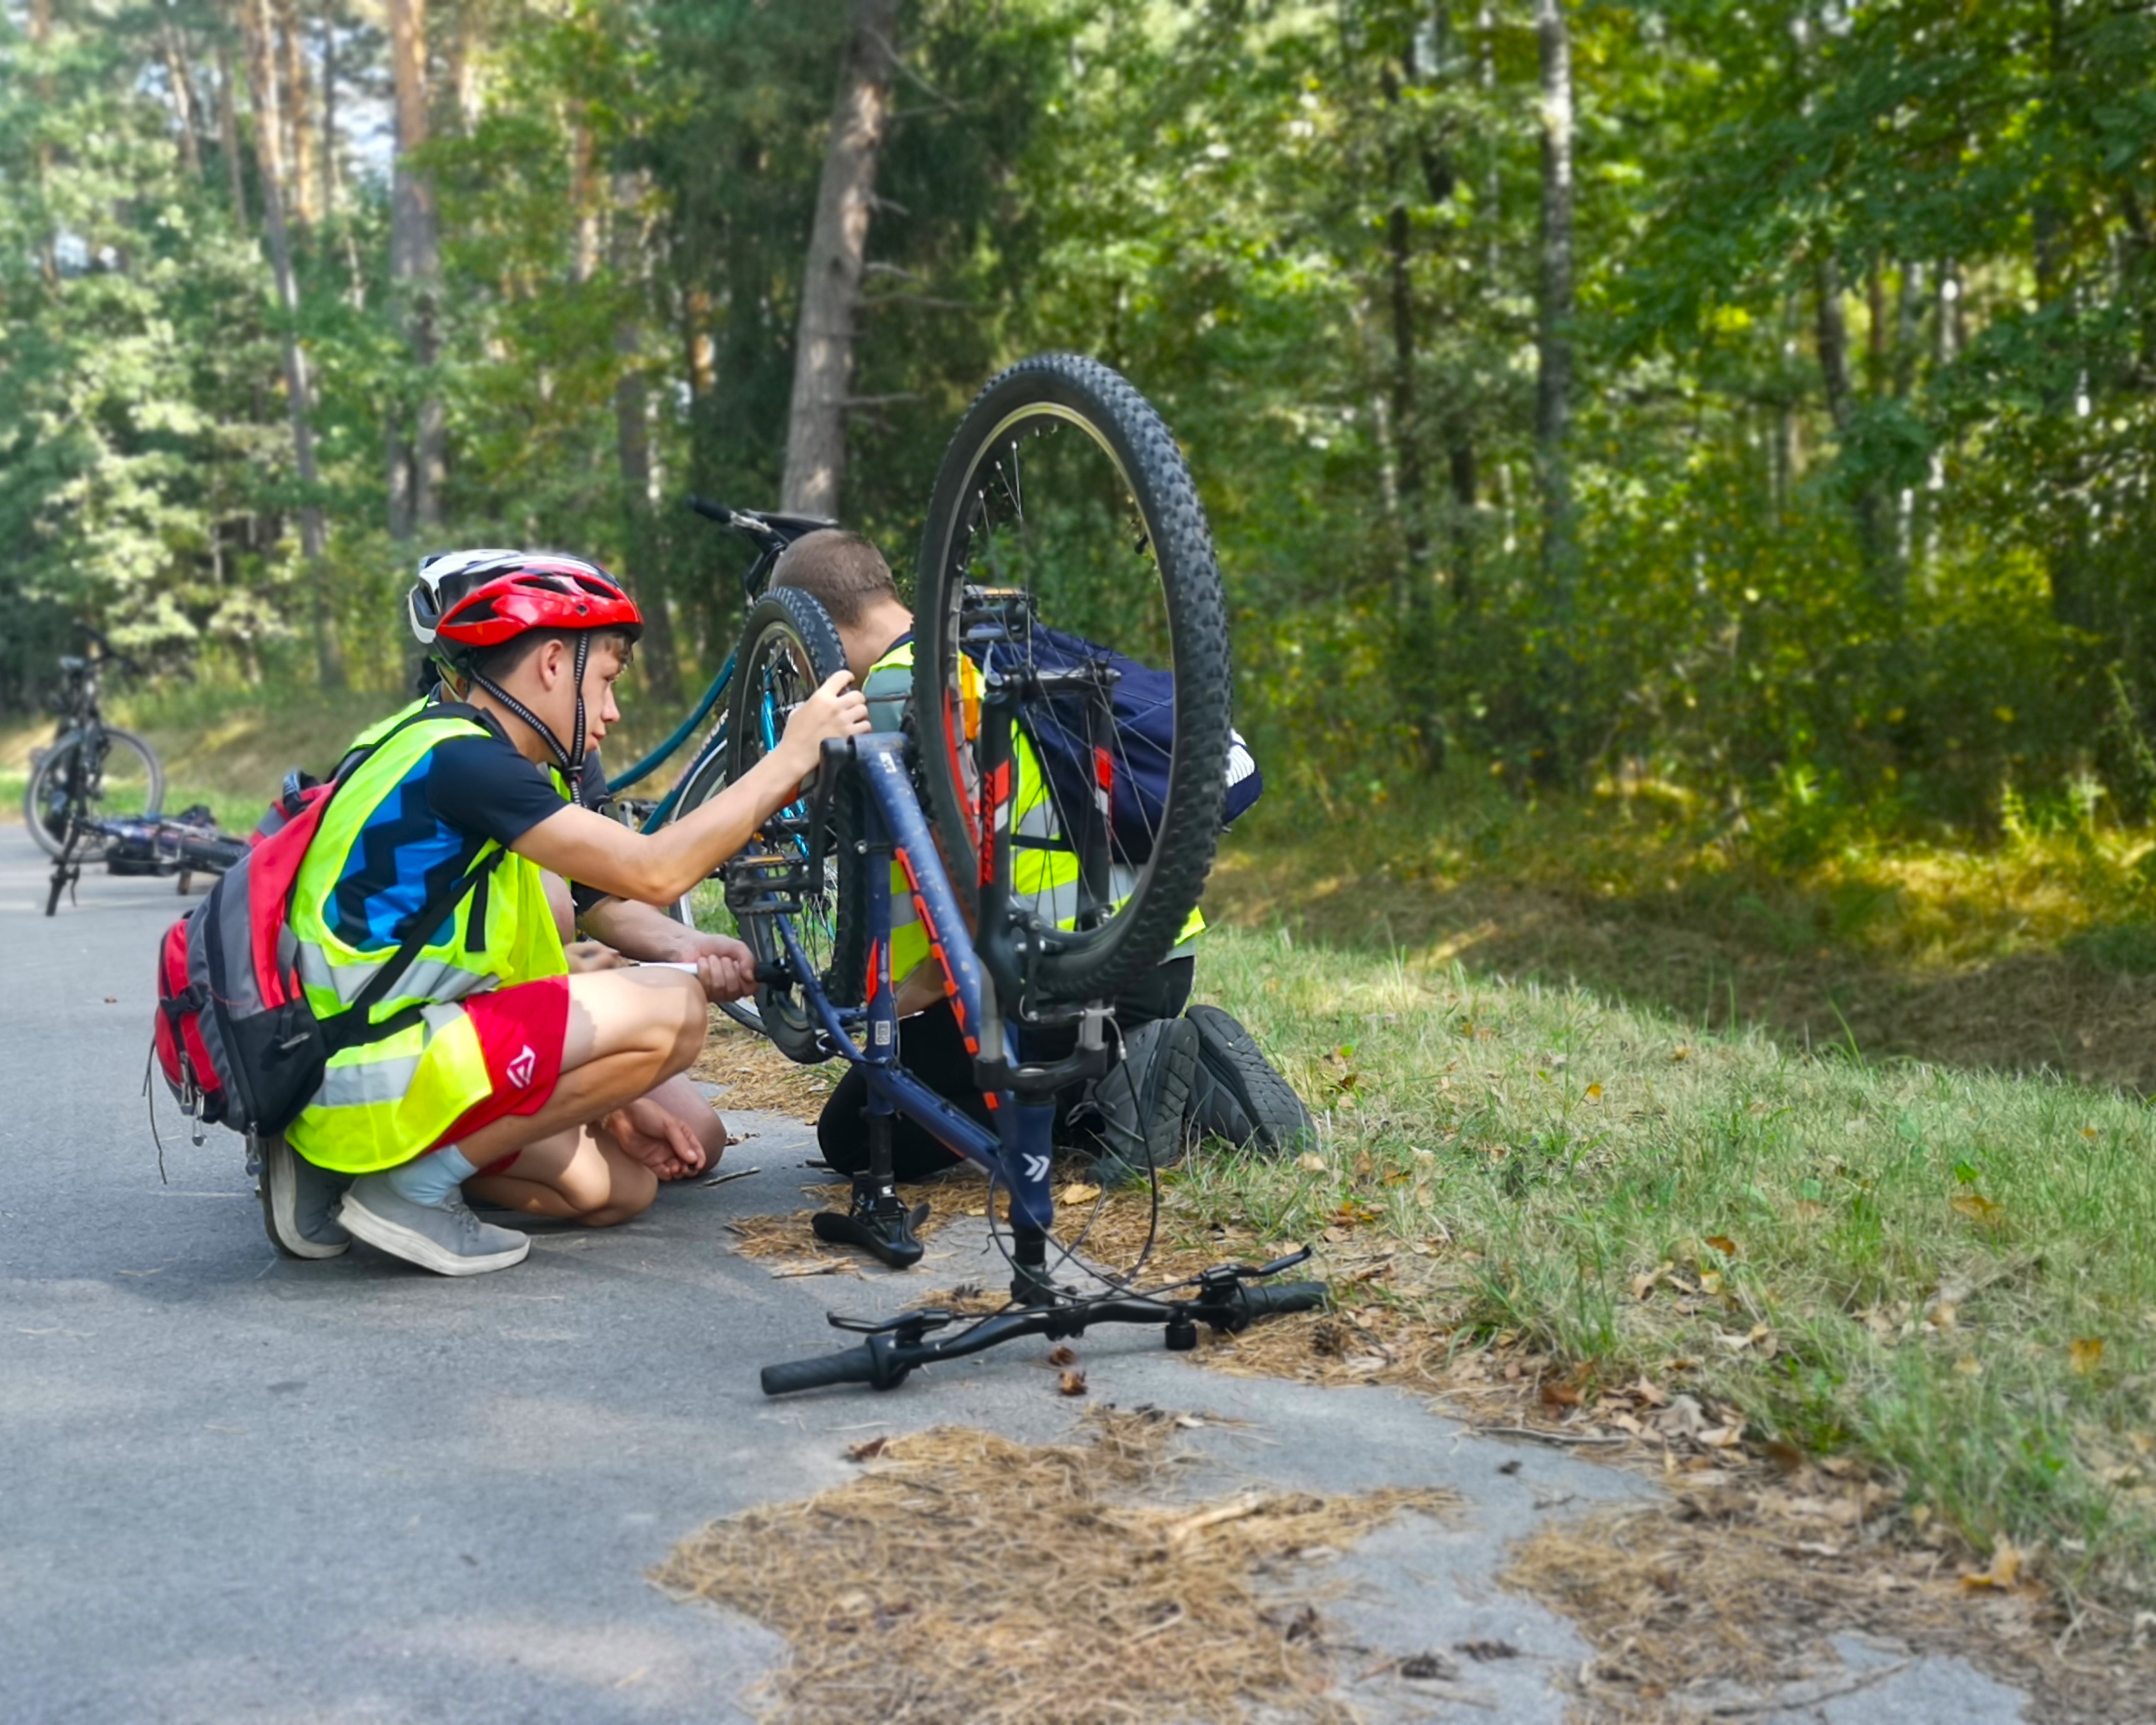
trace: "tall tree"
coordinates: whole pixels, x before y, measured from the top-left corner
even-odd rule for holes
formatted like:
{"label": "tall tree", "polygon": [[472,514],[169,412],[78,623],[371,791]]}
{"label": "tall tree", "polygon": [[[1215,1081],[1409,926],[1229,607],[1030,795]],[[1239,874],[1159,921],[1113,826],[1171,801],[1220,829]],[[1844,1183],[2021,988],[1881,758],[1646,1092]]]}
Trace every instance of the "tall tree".
{"label": "tall tree", "polygon": [[650,690],[661,702],[677,702],[681,693],[679,661],[660,549],[654,504],[657,475],[652,435],[650,393],[641,356],[642,341],[639,311],[645,290],[640,275],[649,240],[639,208],[642,200],[636,176],[614,176],[612,213],[615,270],[629,294],[616,321],[613,339],[619,364],[613,402],[628,572],[636,580],[646,621],[642,655]]}
{"label": "tall tree", "polygon": [[318,181],[318,165],[315,158],[312,119],[305,43],[305,16],[300,0],[275,0],[277,70],[281,81],[280,107],[285,126],[285,151],[290,187],[290,213],[295,227],[304,233],[316,220],[319,203],[315,189]]}
{"label": "tall tree", "polygon": [[899,0],[854,0],[801,287],[793,388],[781,495],[783,508],[830,516],[838,511],[844,477],[847,410],[855,367],[855,342],[877,169],[888,122]]}
{"label": "tall tree", "polygon": [[281,332],[285,387],[295,475],[301,495],[299,511],[318,674],[324,688],[341,689],[346,675],[330,601],[326,534],[312,424],[312,391],[306,352],[301,339],[300,301],[286,208],[277,72],[264,0],[240,0],[240,23],[249,64],[255,149],[264,213],[264,228],[283,326]]}
{"label": "tall tree", "polygon": [[1568,630],[1573,599],[1574,557],[1572,482],[1568,446],[1571,413],[1573,314],[1573,97],[1569,33],[1563,0],[1536,0],[1535,18],[1539,53],[1542,184],[1537,290],[1537,365],[1535,421],[1536,459],[1543,518],[1541,563],[1560,632]]}
{"label": "tall tree", "polygon": [[439,527],[447,467],[446,414],[434,369],[439,357],[439,315],[440,265],[434,193],[429,177],[413,159],[428,143],[429,130],[426,0],[388,0],[397,136],[391,227],[390,275],[403,323],[408,356],[418,381],[418,401],[409,417],[394,407],[387,418],[388,522],[392,536],[403,539]]}

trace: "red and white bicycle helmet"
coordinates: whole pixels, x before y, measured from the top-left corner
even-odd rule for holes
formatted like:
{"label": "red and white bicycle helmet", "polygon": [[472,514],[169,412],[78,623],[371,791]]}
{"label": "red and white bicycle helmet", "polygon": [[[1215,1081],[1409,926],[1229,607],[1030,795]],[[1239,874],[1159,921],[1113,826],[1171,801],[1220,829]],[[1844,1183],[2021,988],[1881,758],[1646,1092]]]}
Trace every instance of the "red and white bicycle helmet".
{"label": "red and white bicycle helmet", "polygon": [[[413,633],[437,660],[482,689],[535,731],[577,788],[583,762],[588,719],[583,691],[592,632],[603,630],[636,639],[642,632],[642,613],[612,576],[595,563],[562,553],[494,548],[437,553],[423,559],[407,603]],[[573,746],[566,748],[549,725],[472,664],[475,650],[495,647],[532,630],[575,632],[573,681],[577,691]]]}

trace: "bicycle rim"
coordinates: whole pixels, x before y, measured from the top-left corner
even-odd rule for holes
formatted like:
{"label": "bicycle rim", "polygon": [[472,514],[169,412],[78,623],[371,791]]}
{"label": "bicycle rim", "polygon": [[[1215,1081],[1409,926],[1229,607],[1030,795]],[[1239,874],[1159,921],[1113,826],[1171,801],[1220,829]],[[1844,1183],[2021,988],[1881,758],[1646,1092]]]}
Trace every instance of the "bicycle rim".
{"label": "bicycle rim", "polygon": [[[778,746],[793,711],[846,664],[836,632],[819,605],[805,593],[781,588],[767,593],[751,609],[737,661],[737,692],[729,721],[730,779],[737,782]],[[832,803],[819,877],[795,892],[799,907],[788,919],[811,971],[834,1005],[851,1005],[860,999],[862,967],[854,896],[847,886],[855,826],[844,798],[858,793],[849,785]],[[756,994],[761,1029],[783,1053],[803,1063],[820,1062],[833,1052],[798,978],[790,983],[763,982]],[[805,794],[763,821],[746,854],[774,858],[806,868],[812,854],[813,799]],[[742,916],[741,936],[767,968],[786,965],[790,957],[773,914]],[[722,883],[715,880],[701,890],[723,893]]]}
{"label": "bicycle rim", "polygon": [[[1023,673],[1068,662],[1070,649],[1044,630],[1082,638],[1173,675],[1171,758],[1147,770],[1167,782],[1165,799],[1109,832],[1109,878],[1081,882],[1069,845],[1087,821],[1089,787],[1045,767],[1028,788],[1023,756],[1013,812],[1014,897],[1040,921],[1061,930],[1056,947],[1034,960],[1029,983],[1046,999],[1103,998],[1141,977],[1174,947],[1210,870],[1224,793],[1230,680],[1224,600],[1204,516],[1183,460],[1158,414],[1109,367],[1072,355],[1050,355],[1023,362],[992,382],[970,408],[944,458],[924,536],[918,585],[916,711],[931,802],[969,911],[978,911],[980,802],[976,770],[978,685],[983,670]],[[1038,738],[1051,726],[1070,736],[1083,700],[1067,694],[1020,708],[1021,733]],[[1024,595],[1006,614],[1029,622],[983,625],[981,593],[987,589]],[[1133,783],[1133,762],[1122,732],[1104,735],[1117,782]]]}
{"label": "bicycle rim", "polygon": [[[37,843],[49,855],[58,857],[65,841],[73,809],[88,822],[159,814],[162,806],[162,770],[148,743],[134,733],[107,726],[100,731],[80,731],[64,737],[42,758],[25,792],[24,818]],[[73,854],[78,858],[94,860],[105,851],[104,835],[87,829],[78,834]]]}

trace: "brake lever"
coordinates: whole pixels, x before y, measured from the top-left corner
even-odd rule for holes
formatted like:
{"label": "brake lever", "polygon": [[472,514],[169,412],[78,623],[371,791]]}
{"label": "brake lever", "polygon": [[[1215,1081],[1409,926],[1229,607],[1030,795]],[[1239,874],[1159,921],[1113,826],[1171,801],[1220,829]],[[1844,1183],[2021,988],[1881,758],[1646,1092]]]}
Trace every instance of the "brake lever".
{"label": "brake lever", "polygon": [[692,494],[686,500],[686,507],[697,515],[770,547],[782,537],[765,519],[753,511],[737,510],[730,506]]}
{"label": "brake lever", "polygon": [[1304,1263],[1312,1257],[1312,1249],[1305,1245],[1291,1254],[1262,1266],[1236,1264],[1218,1266],[1202,1271],[1196,1279],[1202,1291],[1218,1293],[1246,1281],[1261,1280]]}
{"label": "brake lever", "polygon": [[957,1321],[957,1314],[945,1308],[922,1308],[880,1322],[855,1318],[835,1312],[827,1313],[827,1321],[833,1327],[862,1335],[898,1334],[903,1341],[912,1342],[930,1332],[945,1327]]}

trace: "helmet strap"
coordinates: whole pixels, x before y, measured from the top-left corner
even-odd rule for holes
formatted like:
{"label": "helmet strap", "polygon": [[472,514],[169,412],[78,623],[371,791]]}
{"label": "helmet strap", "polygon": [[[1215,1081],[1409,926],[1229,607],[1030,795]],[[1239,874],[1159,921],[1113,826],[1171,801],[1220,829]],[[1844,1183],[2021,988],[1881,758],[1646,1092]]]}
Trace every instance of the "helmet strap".
{"label": "helmet strap", "polygon": [[575,688],[574,749],[566,748],[554,730],[530,708],[475,667],[464,670],[467,678],[530,727],[550,752],[568,781],[572,800],[581,803],[582,776],[588,732],[588,716],[583,686],[590,653],[590,630],[579,630],[576,634],[572,664]]}

